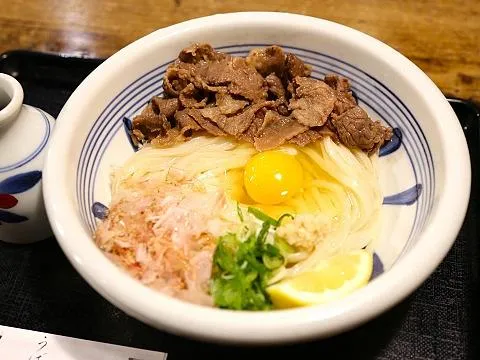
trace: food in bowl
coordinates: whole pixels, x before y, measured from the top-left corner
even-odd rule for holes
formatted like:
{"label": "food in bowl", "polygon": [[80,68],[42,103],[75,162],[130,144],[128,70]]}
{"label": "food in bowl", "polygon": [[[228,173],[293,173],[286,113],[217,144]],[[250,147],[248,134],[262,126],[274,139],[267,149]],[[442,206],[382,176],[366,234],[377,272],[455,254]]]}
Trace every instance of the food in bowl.
{"label": "food in bowl", "polygon": [[336,300],[366,284],[372,273],[372,245],[379,233],[381,205],[383,200],[378,177],[378,154],[380,147],[391,139],[393,132],[391,128],[371,119],[352,94],[348,78],[332,74],[326,75],[322,81],[311,77],[311,68],[298,57],[276,46],[252,49],[246,57],[229,55],[216,50],[208,44],[196,44],[182,50],[167,70],[163,80],[164,97],[155,96],[134,119],[130,137],[137,150],[123,165],[113,171],[111,184],[112,198],[106,218],[99,223],[95,233],[96,243],[110,259],[144,284],[164,293],[196,304],[236,310],[265,310],[318,304]]}

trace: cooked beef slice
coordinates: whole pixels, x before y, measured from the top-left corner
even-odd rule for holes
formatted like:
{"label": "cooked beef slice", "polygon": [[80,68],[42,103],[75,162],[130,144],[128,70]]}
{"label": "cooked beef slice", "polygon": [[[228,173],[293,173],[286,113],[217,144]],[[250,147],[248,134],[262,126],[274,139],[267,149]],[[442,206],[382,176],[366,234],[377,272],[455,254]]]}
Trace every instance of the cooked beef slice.
{"label": "cooked beef slice", "polygon": [[322,126],[327,120],[333,109],[336,97],[334,91],[323,81],[305,77],[296,77],[293,81],[293,98],[290,100],[289,107],[292,112],[292,117],[302,124],[310,127],[317,126]]}
{"label": "cooked beef slice", "polygon": [[180,92],[179,97],[180,104],[185,108],[202,108],[206,106],[208,101],[208,93],[200,89],[197,89],[191,82]]}
{"label": "cooked beef slice", "polygon": [[179,93],[194,79],[195,73],[195,65],[187,63],[176,61],[168,67],[165,74],[163,82],[163,87],[166,94],[171,97],[178,97]]}
{"label": "cooked beef slice", "polygon": [[250,101],[260,101],[267,98],[266,84],[263,78],[253,67],[249,66],[243,58],[227,58],[219,60],[205,62],[204,60],[196,64],[179,63],[177,62],[171,65],[167,70],[164,82],[165,91],[171,96],[178,96],[179,92],[189,84],[193,84],[196,88],[211,92],[228,91],[230,94],[239,96]]}
{"label": "cooked beef slice", "polygon": [[138,115],[134,117],[132,123],[133,130],[132,132],[138,142],[148,141],[158,136],[164,135],[171,127],[171,125],[165,116],[161,113],[153,105],[153,101],[151,101],[143,111]]}
{"label": "cooked beef slice", "polygon": [[326,126],[315,128],[310,128],[304,132],[297,135],[290,139],[288,142],[302,147],[321,139],[322,138],[329,136],[335,139],[336,138],[336,134]]}
{"label": "cooked beef slice", "polygon": [[266,76],[265,80],[268,88],[268,92],[273,96],[275,100],[286,100],[286,91],[284,87],[280,78],[276,75],[272,73],[267,76]]}
{"label": "cooked beef slice", "polygon": [[290,53],[286,57],[286,72],[288,76],[289,80],[293,80],[296,77],[309,77],[311,74],[311,66],[307,65],[299,58],[295,55]]}
{"label": "cooked beef slice", "polygon": [[203,115],[202,111],[207,110],[205,109],[188,109],[187,108],[186,113],[191,116],[200,127],[212,135],[217,136],[226,136],[227,134],[219,128],[218,124],[212,121],[208,118]]}
{"label": "cooked beef slice", "polygon": [[221,112],[220,108],[216,106],[210,106],[199,111],[201,115],[201,116],[217,125],[220,129],[224,129],[226,125],[227,120],[227,116]]}
{"label": "cooked beef slice", "polygon": [[234,136],[238,136],[242,133],[246,131],[254,119],[257,111],[264,107],[272,106],[273,102],[263,102],[248,106],[240,113],[236,115],[228,117],[224,115],[219,107],[211,107],[199,110],[202,116],[217,124],[219,128],[226,132],[226,133]]}
{"label": "cooked beef slice", "polygon": [[290,112],[288,108],[288,104],[286,103],[280,103],[277,107],[277,112],[281,115],[285,116],[289,116]]}
{"label": "cooked beef slice", "polygon": [[392,129],[382,126],[379,121],[372,121],[364,110],[358,106],[355,106],[339,116],[333,116],[331,122],[336,131],[341,142],[346,146],[352,148],[358,148],[365,151],[370,152],[374,151],[386,141],[390,139],[393,133]]}
{"label": "cooked beef slice", "polygon": [[355,101],[355,100],[351,94],[338,94],[335,101],[333,111],[334,114],[339,115],[343,114],[343,113],[357,105]]}
{"label": "cooked beef slice", "polygon": [[242,133],[239,137],[242,141],[243,140],[247,141],[253,144],[255,140],[255,136],[263,129],[264,120],[267,109],[263,108],[261,109],[255,113],[255,116],[252,122],[246,131]]}
{"label": "cooked beef slice", "polygon": [[185,141],[185,136],[181,133],[179,129],[175,128],[172,128],[167,131],[165,135],[161,136],[159,136],[151,140],[150,143],[156,147],[168,147],[172,146],[177,143],[179,143]]}
{"label": "cooked beef slice", "polygon": [[244,59],[235,58],[199,64],[194,71],[195,75],[193,81],[195,85],[209,91],[217,92],[222,91],[227,91],[233,95],[237,95],[251,101],[258,101],[266,98],[266,87],[264,83],[264,79],[251,67],[247,65]]}
{"label": "cooked beef slice", "polygon": [[237,113],[248,105],[248,102],[244,100],[238,100],[233,98],[230,94],[224,92],[220,92],[216,94],[216,103],[219,108],[220,112],[224,115],[232,115]]}
{"label": "cooked beef slice", "polygon": [[273,149],[283,144],[288,140],[308,129],[308,127],[301,124],[296,120],[289,117],[282,116],[273,111],[267,111],[265,116],[264,123],[269,123],[254,137],[254,145],[257,150],[262,151]]}
{"label": "cooked beef slice", "polygon": [[326,74],[324,78],[324,82],[328,84],[331,88],[339,92],[340,93],[346,93],[351,91],[350,88],[350,84],[347,78],[334,74]]}
{"label": "cooked beef slice", "polygon": [[228,118],[224,130],[231,135],[237,136],[246,131],[254,120],[256,114],[260,109],[273,106],[275,104],[272,102],[263,102],[261,103],[253,104],[248,107],[241,113],[235,116]]}
{"label": "cooked beef slice", "polygon": [[228,87],[229,92],[234,95],[240,96],[246,99],[254,102],[261,101],[267,98],[267,91],[265,82],[263,78],[255,69],[248,65],[244,59],[238,58],[234,58],[230,63],[230,83]]}
{"label": "cooked beef slice", "polygon": [[201,130],[202,128],[194,119],[193,117],[188,114],[189,110],[187,109],[188,110],[183,110],[176,112],[175,117],[175,119],[180,129],[180,133],[185,136],[188,137],[192,136],[194,131],[195,132]]}
{"label": "cooked beef slice", "polygon": [[327,83],[330,87],[336,91],[337,97],[334,106],[333,112],[338,115],[340,115],[357,105],[356,101],[352,94],[349,81],[345,77],[339,76],[335,74],[327,74],[324,79],[325,83]]}
{"label": "cooked beef slice", "polygon": [[162,114],[169,120],[173,119],[175,112],[179,109],[178,98],[163,98],[156,96],[154,96],[151,101],[152,105],[152,110],[157,114]]}
{"label": "cooked beef slice", "polygon": [[178,57],[182,62],[191,63],[195,64],[201,61],[206,61],[221,60],[227,57],[227,55],[223,53],[215,51],[212,46],[208,44],[194,44],[191,46],[186,48],[181,51]]}
{"label": "cooked beef slice", "polygon": [[265,77],[271,74],[275,74],[281,77],[285,69],[285,64],[286,58],[285,54],[281,48],[275,45],[264,48],[259,48],[251,50],[249,54],[246,58],[246,63],[254,67],[261,75]]}

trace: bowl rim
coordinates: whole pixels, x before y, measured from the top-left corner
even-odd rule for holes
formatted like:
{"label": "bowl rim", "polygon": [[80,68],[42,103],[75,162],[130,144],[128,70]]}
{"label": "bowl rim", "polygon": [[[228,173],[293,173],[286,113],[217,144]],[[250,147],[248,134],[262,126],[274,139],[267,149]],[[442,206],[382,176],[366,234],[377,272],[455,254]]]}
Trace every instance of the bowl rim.
{"label": "bowl rim", "polygon": [[[428,76],[403,55],[379,40],[352,28],[324,19],[294,13],[245,11],[212,15],[189,20],[154,31],[132,42],[108,58],[83,80],[67,101],[59,114],[45,158],[43,181],[43,193],[47,214],[55,236],[62,250],[73,266],[94,289],[111,303],[131,316],[152,326],[179,335],[217,342],[260,344],[265,343],[291,342],[332,336],[355,327],[377,316],[402,301],[421,285],[443,260],[453,244],[465,217],[470,196],[471,178],[470,157],[465,137],[457,118],[445,97]],[[456,173],[457,177],[445,176],[443,195],[437,199],[438,203],[436,213],[432,215],[429,225],[419,237],[423,238],[386,273],[345,299],[327,305],[266,312],[239,312],[200,306],[169,297],[144,286],[119,269],[99,252],[81,223],[74,202],[64,200],[75,195],[69,193],[67,187],[68,151],[62,151],[75,134],[69,124],[75,117],[76,108],[98,88],[107,74],[118,72],[118,67],[146,45],[153,41],[166,41],[180,32],[188,32],[206,26],[224,26],[234,23],[241,24],[287,24],[292,22],[308,28],[320,28],[324,31],[333,32],[349,41],[357,41],[364,47],[391,61],[398,63],[403,73],[412,78],[428,99],[427,105],[436,118],[442,118],[442,126],[438,129],[441,143],[445,144],[448,139],[448,152],[444,147],[442,155],[450,173]]]}

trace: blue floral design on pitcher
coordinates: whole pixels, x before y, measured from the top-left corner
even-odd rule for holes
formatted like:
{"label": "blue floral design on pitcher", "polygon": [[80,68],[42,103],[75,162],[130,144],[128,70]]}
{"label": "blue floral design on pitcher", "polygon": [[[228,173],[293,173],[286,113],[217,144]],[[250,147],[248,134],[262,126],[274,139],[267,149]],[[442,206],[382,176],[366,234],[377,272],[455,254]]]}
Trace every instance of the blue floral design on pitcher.
{"label": "blue floral design on pitcher", "polygon": [[13,194],[22,193],[30,189],[38,183],[41,179],[42,175],[42,171],[32,171],[18,174],[9,177],[0,182],[0,225],[3,223],[20,223],[28,220],[28,217],[5,210],[14,208],[18,203],[18,199]]}

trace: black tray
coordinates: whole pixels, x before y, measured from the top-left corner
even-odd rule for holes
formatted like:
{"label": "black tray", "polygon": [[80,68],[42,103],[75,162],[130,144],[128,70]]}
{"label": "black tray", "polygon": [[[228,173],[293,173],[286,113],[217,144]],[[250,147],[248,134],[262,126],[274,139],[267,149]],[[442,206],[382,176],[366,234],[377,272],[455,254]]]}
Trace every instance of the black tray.
{"label": "black tray", "polygon": [[[479,120],[479,110],[473,103],[459,99],[449,99],[463,126],[470,149],[473,175],[471,201],[466,219],[456,242],[446,258],[432,276],[411,296],[396,307],[372,321],[350,332],[325,340],[279,347],[246,348],[220,346],[193,341],[158,331],[130,317],[106,301],[89,286],[72,267],[53,238],[33,245],[15,246],[0,242],[0,324],[92,340],[168,352],[169,359],[214,358],[241,358],[253,356],[274,358],[283,353],[293,358],[332,359],[480,359],[478,345],[480,320],[477,306],[479,284],[478,197]],[[25,103],[40,107],[56,117],[64,103],[76,87],[103,60],[68,57],[25,51],[11,51],[0,56],[0,71],[15,76],[25,89]]]}

